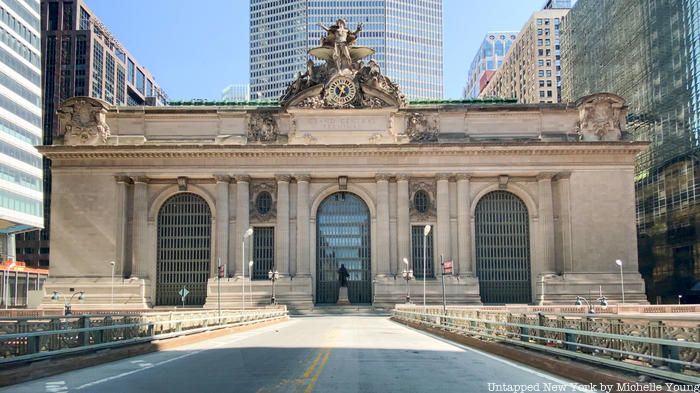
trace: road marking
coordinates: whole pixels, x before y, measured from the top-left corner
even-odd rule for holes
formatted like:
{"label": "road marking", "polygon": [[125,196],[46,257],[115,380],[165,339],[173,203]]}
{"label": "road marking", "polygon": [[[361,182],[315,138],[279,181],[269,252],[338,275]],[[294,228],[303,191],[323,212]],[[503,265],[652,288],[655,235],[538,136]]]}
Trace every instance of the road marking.
{"label": "road marking", "polygon": [[464,345],[454,342],[433,334],[405,325],[399,323],[395,321],[391,321],[403,327],[413,331],[430,337],[463,350],[472,352],[508,365],[520,370],[533,374],[542,378],[547,379],[560,384],[568,386],[577,391],[592,393],[596,392],[592,391],[579,386],[574,382],[566,381],[540,372],[513,362]]}
{"label": "road marking", "polygon": [[318,379],[327,361],[331,351],[331,349],[327,349],[318,367],[316,372],[310,381],[305,390],[304,393],[310,393],[312,392],[316,382]]}
{"label": "road marking", "polygon": [[46,382],[45,385],[45,391],[49,393],[55,393],[68,391],[65,381],[57,381],[53,382]]}
{"label": "road marking", "polygon": [[307,369],[303,375],[303,379],[306,379],[310,377],[315,367],[322,355],[322,354],[321,350],[317,355],[315,359]]}
{"label": "road marking", "polygon": [[[245,332],[240,335],[236,335],[236,339],[223,342],[209,347],[186,353],[182,355],[172,358],[153,364],[149,367],[144,367],[97,380],[89,383],[83,384],[75,389],[79,390],[128,376],[142,371],[147,370],[178,360],[200,353],[206,350],[220,347],[224,345],[234,343],[265,333],[269,333],[270,329],[266,329],[264,330],[254,331],[253,333],[249,332]],[[143,360],[133,360],[129,363],[136,363],[143,362]],[[275,328],[279,328],[276,325]],[[251,334],[244,334],[249,333]]]}

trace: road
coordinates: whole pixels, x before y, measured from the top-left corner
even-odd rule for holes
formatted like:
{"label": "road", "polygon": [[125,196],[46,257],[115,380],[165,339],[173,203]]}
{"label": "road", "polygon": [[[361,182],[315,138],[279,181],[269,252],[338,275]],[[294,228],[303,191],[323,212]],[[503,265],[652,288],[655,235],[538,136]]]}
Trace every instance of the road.
{"label": "road", "polygon": [[197,343],[193,345],[135,357],[66,373],[4,388],[0,392],[25,393],[91,392],[108,393],[143,392],[191,393],[208,392],[265,393],[356,392],[361,393],[410,392],[469,392],[514,391],[515,385],[536,387],[540,391],[576,391],[575,386],[564,380],[406,327],[381,316],[312,316],[297,318],[278,324]]}

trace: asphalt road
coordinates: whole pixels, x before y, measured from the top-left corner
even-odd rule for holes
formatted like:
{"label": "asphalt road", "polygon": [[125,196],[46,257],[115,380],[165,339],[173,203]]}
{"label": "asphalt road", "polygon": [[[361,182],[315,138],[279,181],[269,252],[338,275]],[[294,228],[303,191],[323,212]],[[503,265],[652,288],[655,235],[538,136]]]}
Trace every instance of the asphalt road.
{"label": "asphalt road", "polygon": [[413,330],[381,316],[314,316],[296,318],[283,323],[198,343],[190,346],[135,357],[66,373],[4,388],[0,392],[24,393],[93,392],[98,393],[152,392],[185,393],[214,392],[258,393],[275,392],[337,392],[380,393],[391,392],[412,393],[523,391],[525,387],[539,391],[576,391],[578,387],[565,380]]}

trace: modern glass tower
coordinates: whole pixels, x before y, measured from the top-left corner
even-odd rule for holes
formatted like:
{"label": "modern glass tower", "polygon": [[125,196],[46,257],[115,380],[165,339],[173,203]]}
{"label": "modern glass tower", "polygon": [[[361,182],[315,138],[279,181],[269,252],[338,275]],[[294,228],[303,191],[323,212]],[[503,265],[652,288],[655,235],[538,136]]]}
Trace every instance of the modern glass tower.
{"label": "modern glass tower", "polygon": [[482,89],[487,85],[489,79],[502,64],[506,54],[509,50],[518,35],[518,31],[498,31],[487,33],[471,63],[468,73],[468,79],[467,84],[464,90],[464,98],[470,99],[477,98]]}
{"label": "modern glass tower", "polygon": [[579,0],[563,22],[562,43],[563,95],[566,102],[596,91],[609,91],[625,98],[629,106],[627,128],[636,140],[650,141],[649,148],[637,156],[635,179],[640,272],[645,280],[649,302],[676,302],[681,294],[683,302],[700,302],[700,293],[694,290],[700,277],[700,0],[662,0],[651,2],[631,0],[621,0],[602,2],[595,0]]}
{"label": "modern glass tower", "polygon": [[371,1],[349,0],[318,1],[314,0],[250,0],[250,82],[252,99],[278,99],[293,80],[297,72],[304,72],[308,49],[319,46],[323,31],[317,24],[332,25],[338,17],[348,21],[349,28],[354,30],[358,23],[363,23],[363,30],[356,45],[371,47],[377,52],[371,57],[378,62],[384,74],[398,84],[408,99],[437,99],[443,96],[442,28],[442,0],[383,0]]}
{"label": "modern glass tower", "polygon": [[0,216],[0,257],[3,261],[7,259],[15,259],[14,235],[18,233],[43,227],[42,158],[34,146],[40,145],[42,140],[41,77],[40,6],[38,0],[17,1],[13,0],[0,0]]}

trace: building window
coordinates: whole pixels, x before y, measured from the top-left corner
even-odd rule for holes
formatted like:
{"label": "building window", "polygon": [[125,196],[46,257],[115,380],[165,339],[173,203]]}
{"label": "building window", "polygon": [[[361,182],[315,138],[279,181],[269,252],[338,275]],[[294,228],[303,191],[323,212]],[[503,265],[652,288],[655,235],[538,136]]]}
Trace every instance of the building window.
{"label": "building window", "polygon": [[81,7],[80,11],[80,30],[89,30],[89,27],[90,17],[87,11]]}
{"label": "building window", "polygon": [[[539,87],[544,87],[544,80],[539,80]],[[550,83],[552,82],[550,81],[549,81]]]}
{"label": "building window", "polygon": [[268,280],[268,271],[274,270],[274,227],[254,227],[253,238],[253,246],[252,250],[253,256],[253,265],[252,278],[255,280]]}
{"label": "building window", "polygon": [[420,190],[415,193],[414,198],[414,208],[420,213],[426,213],[430,206],[430,200],[429,196],[427,192],[423,190]]}
{"label": "building window", "polygon": [[270,193],[266,191],[262,191],[257,195],[255,203],[257,212],[262,215],[265,215],[269,213],[272,207],[272,198]]}
{"label": "building window", "polygon": [[[428,278],[434,277],[433,260],[433,238],[434,228],[431,230],[426,239],[424,239],[424,225],[414,225],[412,228],[412,259],[414,275],[417,279]],[[425,277],[424,274],[424,261],[426,261],[425,270]]]}
{"label": "building window", "polygon": [[143,94],[144,94],[145,90],[145,77],[144,73],[140,70],[137,70],[136,77],[136,86],[137,90]]}
{"label": "building window", "polygon": [[135,74],[135,65],[133,61],[129,60],[128,63],[128,82],[133,85],[134,84]]}
{"label": "building window", "polygon": [[543,90],[540,90],[539,92],[539,96],[541,97],[545,97],[545,94]]}

